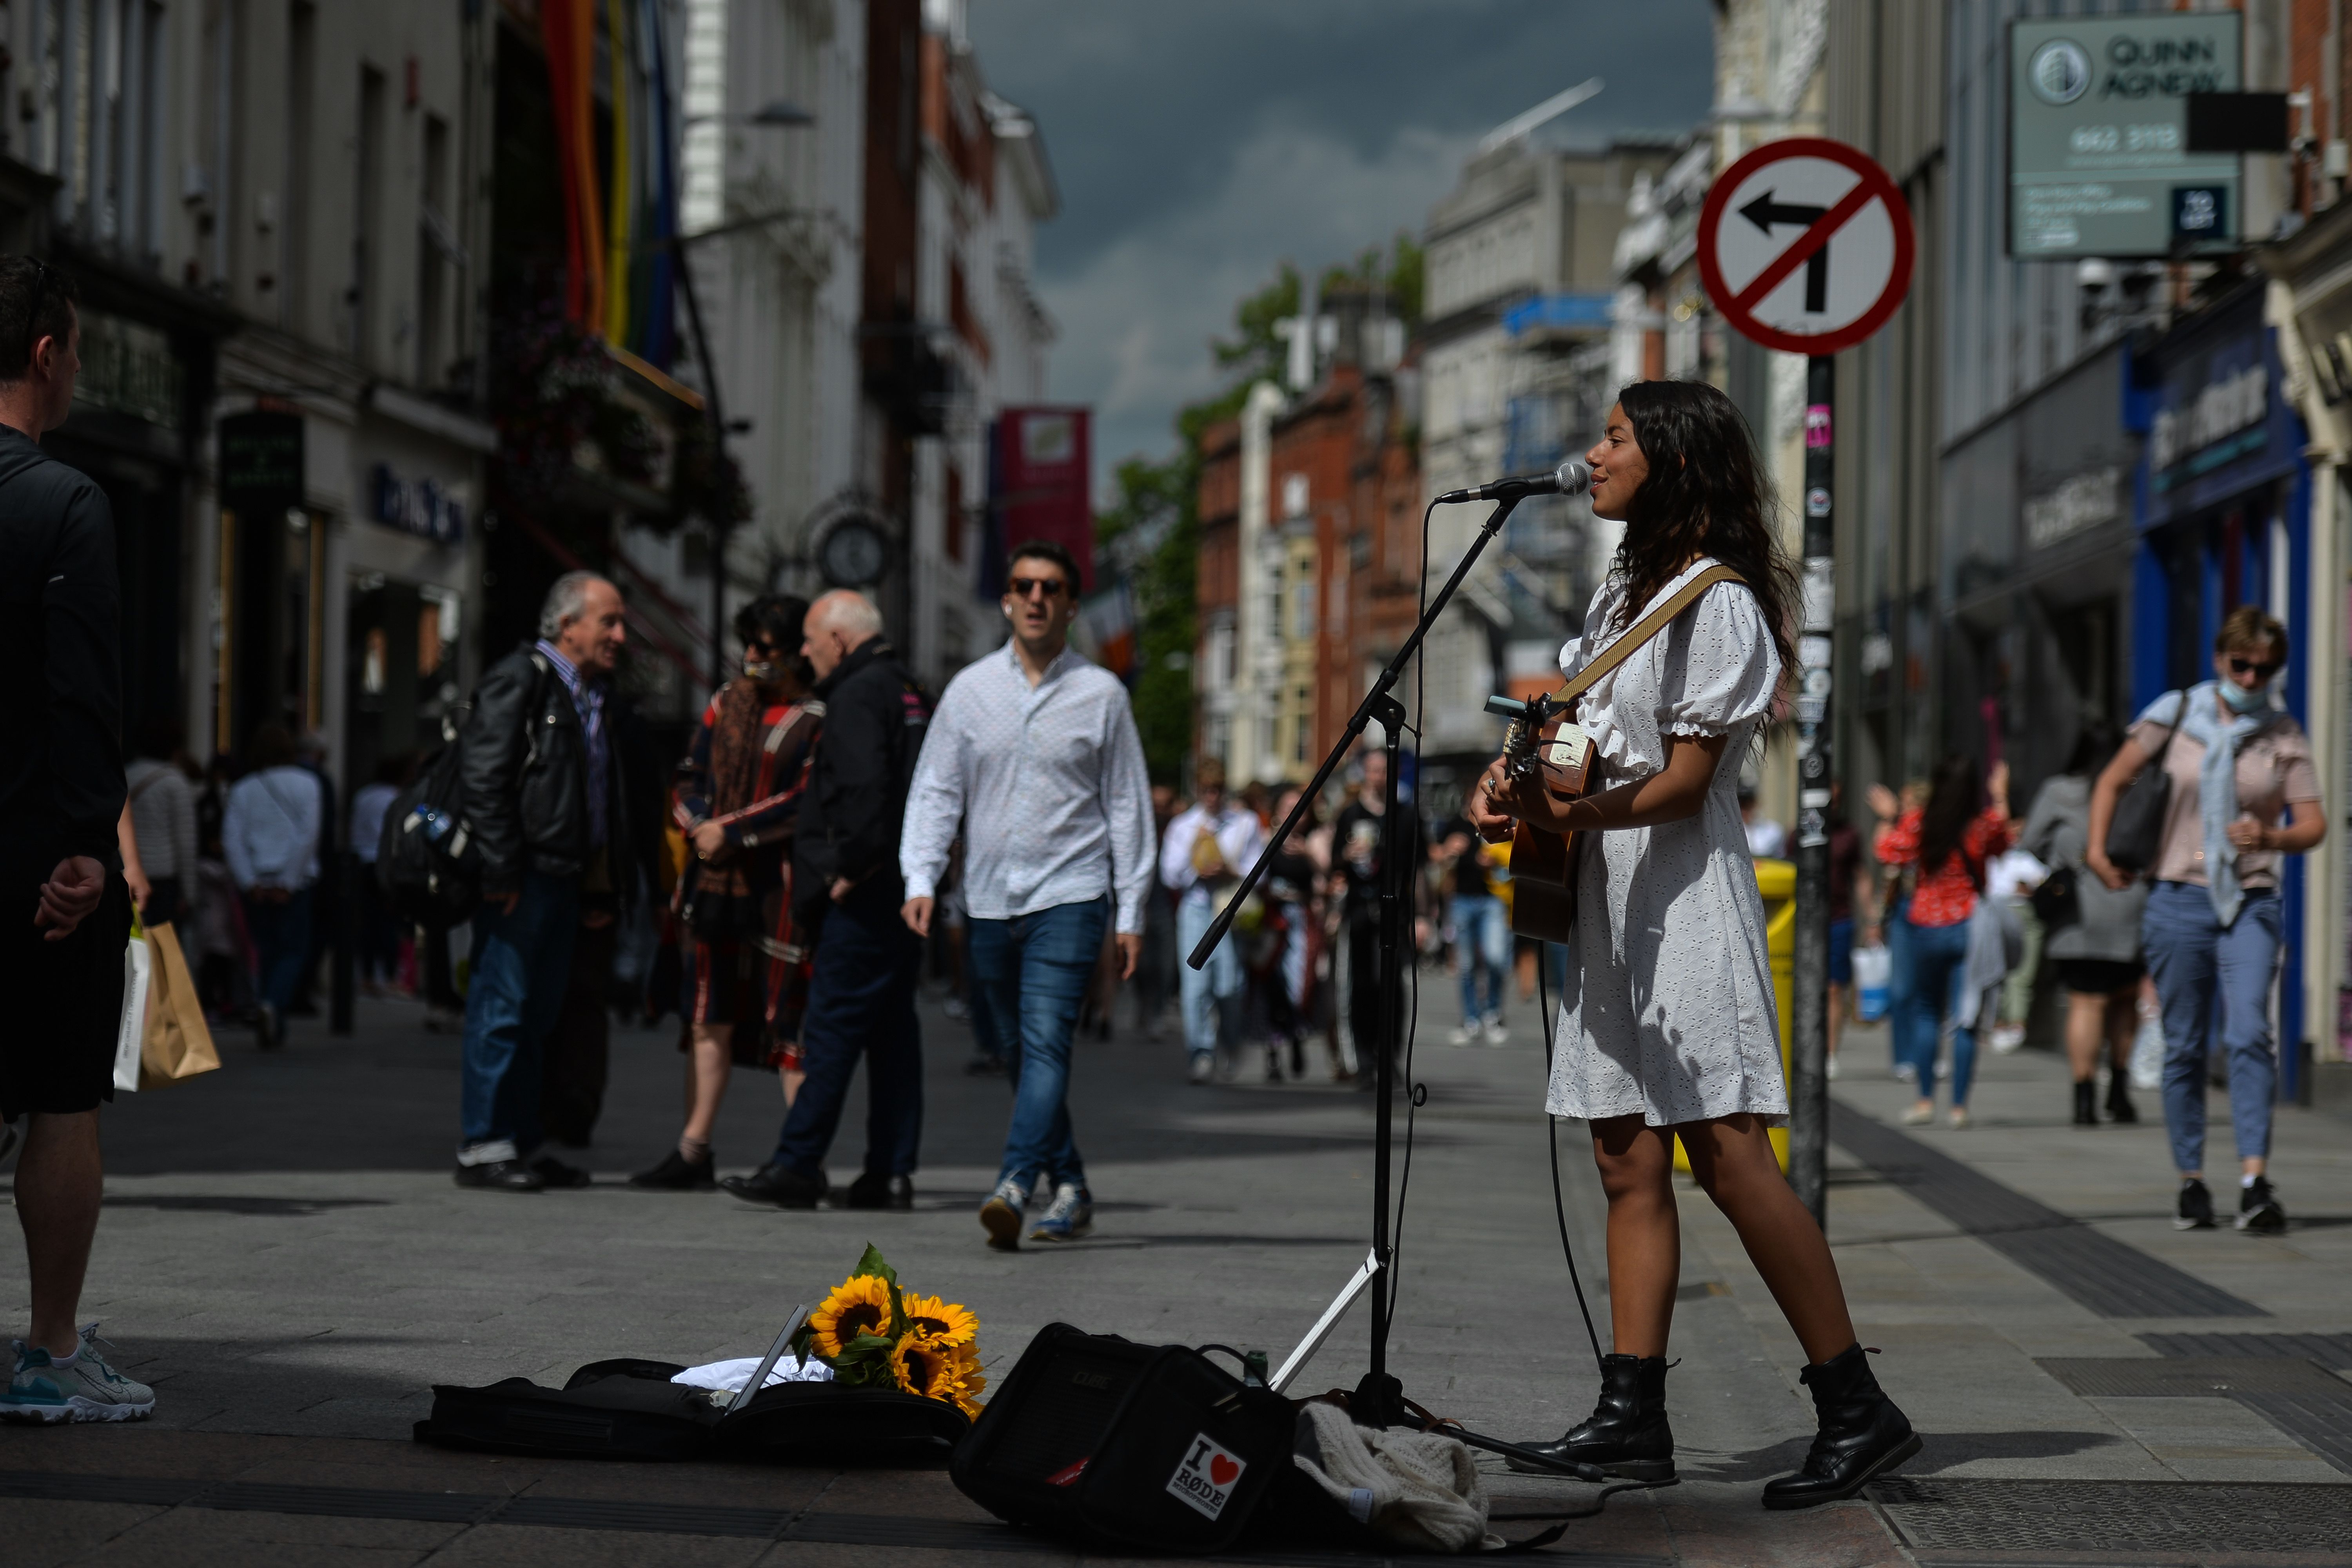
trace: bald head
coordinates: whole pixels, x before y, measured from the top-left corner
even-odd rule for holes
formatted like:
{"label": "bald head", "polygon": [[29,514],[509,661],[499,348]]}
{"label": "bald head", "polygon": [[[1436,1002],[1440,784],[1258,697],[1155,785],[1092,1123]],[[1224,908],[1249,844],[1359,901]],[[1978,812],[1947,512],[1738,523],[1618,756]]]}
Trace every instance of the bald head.
{"label": "bald head", "polygon": [[803,650],[819,679],[824,679],[851,652],[880,634],[883,623],[879,609],[865,595],[854,590],[840,589],[824,594],[813,604],[803,622],[804,641]]}

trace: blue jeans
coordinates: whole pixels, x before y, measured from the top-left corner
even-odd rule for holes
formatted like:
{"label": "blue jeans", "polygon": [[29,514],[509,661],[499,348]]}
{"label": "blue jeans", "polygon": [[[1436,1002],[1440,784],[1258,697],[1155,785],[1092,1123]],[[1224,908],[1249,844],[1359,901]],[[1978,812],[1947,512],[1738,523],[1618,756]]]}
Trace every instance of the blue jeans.
{"label": "blue jeans", "polygon": [[544,1042],[565,997],[579,916],[578,878],[527,871],[511,914],[485,903],[474,915],[460,1083],[462,1150],[476,1163],[529,1157],[543,1141],[541,1109]]}
{"label": "blue jeans", "polygon": [[[1460,967],[1461,995],[1465,1026],[1475,1026],[1483,1016],[1501,1014],[1506,977],[1511,960],[1511,935],[1500,899],[1492,895],[1455,895],[1451,901],[1450,911]],[[1486,1005],[1479,1005],[1479,977],[1486,976]]]}
{"label": "blue jeans", "polygon": [[918,1164],[923,1108],[919,1025],[915,1007],[921,941],[905,926],[895,908],[863,909],[852,902],[829,909],[816,942],[802,1039],[805,1079],[782,1127],[773,1161],[811,1180],[821,1179],[861,1054],[867,1061],[868,1119],[863,1172],[875,1176],[910,1175]]}
{"label": "blue jeans", "polygon": [[2269,1018],[2269,999],[2282,945],[2283,909],[2273,891],[2247,892],[2232,926],[2221,927],[2205,888],[2179,882],[2158,882],[2151,891],[2143,918],[2143,950],[2159,996],[2166,1048],[2162,1092],[2176,1170],[2183,1173],[2202,1171],[2204,1154],[2208,1054],[2217,1036],[2226,1057],[2232,1122],[2239,1158],[2268,1158],[2277,1067]]}
{"label": "blue jeans", "polygon": [[1006,920],[971,919],[968,927],[972,1026],[982,1048],[1007,1060],[1015,1099],[999,1181],[1013,1179],[1028,1189],[1041,1171],[1051,1183],[1085,1185],[1084,1167],[1075,1142],[1066,1100],[1073,1036],[1084,995],[1094,973],[1111,910],[1108,898],[1055,907]]}
{"label": "blue jeans", "polygon": [[1213,1056],[1219,1042],[1221,1015],[1232,1010],[1242,992],[1244,976],[1234,940],[1230,934],[1213,951],[1203,966],[1196,972],[1186,960],[1214,920],[1217,907],[1189,898],[1179,904],[1177,923],[1180,994],[1186,1045],[1192,1058]]}
{"label": "blue jeans", "polygon": [[[1946,926],[1911,925],[1906,915],[1895,923],[1903,928],[1905,958],[1895,962],[1895,987],[1900,994],[1895,1016],[1898,1058],[1911,1062],[1916,1073],[1916,1093],[1921,1100],[1933,1100],[1941,1020],[1955,1009],[1966,983],[1969,924],[1965,921]],[[1966,1106],[1972,1080],[1976,1049],[1973,1029],[1958,1028],[1953,1034],[1951,1102],[1956,1109]]]}
{"label": "blue jeans", "polygon": [[280,903],[247,895],[244,912],[257,950],[259,997],[282,1016],[299,988],[310,951],[310,930],[313,890],[306,887]]}

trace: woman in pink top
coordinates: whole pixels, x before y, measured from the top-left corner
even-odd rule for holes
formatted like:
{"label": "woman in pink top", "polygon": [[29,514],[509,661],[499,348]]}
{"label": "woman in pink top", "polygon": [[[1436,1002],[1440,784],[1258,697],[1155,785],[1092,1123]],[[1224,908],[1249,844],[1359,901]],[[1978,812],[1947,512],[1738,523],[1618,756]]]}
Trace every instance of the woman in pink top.
{"label": "woman in pink top", "polygon": [[2176,1227],[2207,1229],[2216,1223],[2212,1200],[2202,1178],[2208,1052],[2217,1034],[2228,1065],[2232,1121],[2242,1173],[2237,1229],[2274,1234],[2285,1229],[2285,1215],[2265,1175],[2277,1065],[2267,1006],[2281,950],[2280,858],[2315,847],[2326,828],[2309,741],[2273,695],[2289,650],[2284,626],[2255,605],[2241,605],[2227,616],[2215,640],[2214,679],[2161,696],[2143,711],[2092,793],[2084,864],[2110,888],[2121,889],[2133,879],[2110,861],[2106,840],[2117,797],[2152,760],[2158,760],[2171,782],[2143,926],[2143,947],[2162,1007],[2166,1056],[2162,1093],[2179,1184]]}

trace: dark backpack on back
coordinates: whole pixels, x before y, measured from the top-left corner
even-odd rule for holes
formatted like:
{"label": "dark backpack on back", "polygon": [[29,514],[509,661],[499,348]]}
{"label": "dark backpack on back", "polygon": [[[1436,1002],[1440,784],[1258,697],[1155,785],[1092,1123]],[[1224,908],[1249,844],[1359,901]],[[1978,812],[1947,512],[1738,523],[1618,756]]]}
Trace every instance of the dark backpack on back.
{"label": "dark backpack on back", "polygon": [[376,866],[377,877],[397,919],[440,929],[467,920],[479,901],[479,866],[462,810],[461,750],[457,741],[471,705],[443,718],[443,744],[428,757],[415,781],[397,795],[384,815]]}

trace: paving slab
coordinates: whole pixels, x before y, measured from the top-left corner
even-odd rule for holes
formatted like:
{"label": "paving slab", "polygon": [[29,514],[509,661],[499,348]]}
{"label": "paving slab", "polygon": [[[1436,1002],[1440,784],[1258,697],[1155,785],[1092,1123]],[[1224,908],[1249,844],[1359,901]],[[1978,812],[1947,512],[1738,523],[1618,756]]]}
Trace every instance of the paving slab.
{"label": "paving slab", "polygon": [[[265,1056],[225,1035],[224,1071],[108,1110],[108,1202],[85,1309],[160,1393],[156,1420],[138,1428],[0,1429],[0,1513],[32,1562],[572,1563],[1009,1564],[1108,1560],[1009,1534],[949,1485],[943,1471],[611,1464],[451,1453],[407,1441],[436,1383],[559,1382],[581,1363],[622,1354],[692,1361],[760,1352],[792,1306],[821,1297],[873,1240],[911,1284],[975,1308],[986,1368],[1000,1379],[1038,1326],[1059,1320],[1137,1339],[1287,1348],[1360,1261],[1369,1236],[1370,1097],[1329,1082],[1185,1085],[1181,1047],[1129,1027],[1078,1048],[1073,1105],[1099,1207],[1096,1237],[1068,1248],[988,1251],[972,1213],[993,1182],[1008,1100],[1003,1081],[963,1075],[969,1034],[926,1001],[928,1126],[912,1214],[779,1213],[716,1194],[646,1194],[621,1184],[675,1137],[682,1070],[668,1033],[620,1029],[591,1190],[522,1197],[460,1191],[449,1181],[457,1047],[405,1003],[366,1003],[350,1040],[298,1021],[288,1050]],[[2276,1168],[2296,1225],[2284,1238],[2175,1232],[2160,1124],[2071,1130],[2062,1068],[2040,1052],[1984,1059],[1971,1130],[1895,1128],[1908,1091],[1885,1076],[1882,1034],[1850,1031],[1839,1111],[1891,1135],[1832,1152],[1829,1233],[1865,1343],[1927,1441],[1908,1475],[1970,1488],[2064,1482],[2137,1489],[2286,1480],[2352,1507],[2315,1417],[2257,1410],[2252,1399],[2079,1395],[2040,1363],[2198,1353],[2246,1354],[2272,1342],[2203,1337],[2295,1335],[2298,1354],[2352,1329],[2342,1300],[2352,1221],[2352,1141],[2333,1117],[2283,1110]],[[1414,1121],[1391,1363],[1417,1400],[1499,1436],[1554,1436],[1591,1408],[1591,1353],[1559,1248],[1545,1138],[1557,1136],[1570,1238],[1603,1342],[1608,1332],[1601,1205],[1583,1128],[1541,1118],[1542,1053],[1526,1005],[1507,1047],[1443,1047],[1451,981],[1427,971],[1415,1075],[1430,1091]],[[1767,1515],[1756,1489],[1799,1463],[1813,1427],[1800,1351],[1727,1223],[1684,1184],[1685,1266],[1669,1390],[1684,1484],[1617,1496],[1552,1550],[1593,1563],[1891,1563],[1927,1560],[1898,1518],[1933,1509],[1955,1540],[1998,1491]],[[2251,1305],[2260,1317],[2136,1319],[2097,1311],[2023,1254],[1921,1199],[1927,1150],[2072,1226]],[[576,1504],[771,1511],[780,1538],[369,1515],[408,1506],[377,1497],[525,1499],[550,1520]],[[739,1072],[717,1132],[722,1167],[747,1170],[766,1155],[782,1107],[771,1079]],[[1595,1489],[1483,1465],[1499,1512],[1587,1507]],[[1366,1365],[1361,1314],[1338,1332],[1300,1387],[1350,1386]],[[16,1494],[79,1478],[182,1497],[177,1505]],[[290,1488],[220,1497],[300,1497],[310,1514],[204,1505],[205,1487]],[[0,1313],[23,1321],[22,1255],[0,1248]],[[859,1119],[854,1106],[834,1173],[855,1173]]]}

